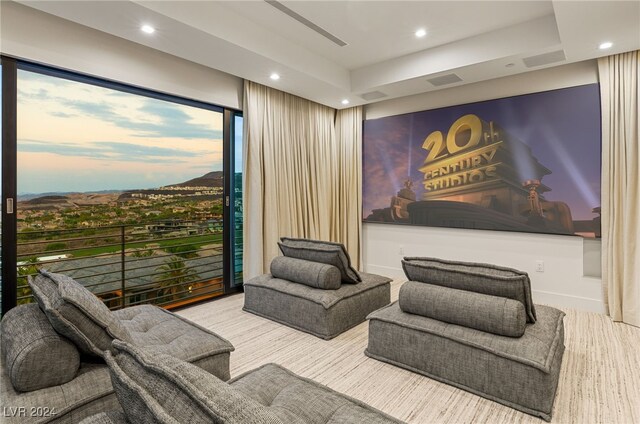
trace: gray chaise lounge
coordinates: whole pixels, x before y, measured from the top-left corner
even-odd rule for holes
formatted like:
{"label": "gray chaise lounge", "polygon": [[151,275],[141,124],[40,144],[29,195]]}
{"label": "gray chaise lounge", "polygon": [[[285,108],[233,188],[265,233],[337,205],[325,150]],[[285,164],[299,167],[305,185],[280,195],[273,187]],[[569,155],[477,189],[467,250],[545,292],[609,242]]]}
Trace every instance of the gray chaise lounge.
{"label": "gray chaise lounge", "polygon": [[351,268],[348,255],[342,244],[309,240],[283,238],[280,247],[285,256],[275,258],[271,265],[271,273],[256,277],[244,283],[245,299],[244,310],[328,340],[365,321],[367,314],[390,303],[390,278],[377,275],[357,272]]}
{"label": "gray chaise lounge", "polygon": [[152,354],[168,354],[192,363],[223,380],[229,379],[229,357],[234,348],[230,343],[212,332],[163,309],[149,305],[137,306],[110,312],[102,302],[79,284],[67,277],[57,274],[44,274],[36,277],[31,283],[34,294],[40,305],[32,304],[19,306],[8,312],[2,319],[2,356],[0,384],[2,404],[5,412],[3,423],[75,423],[98,412],[120,409],[110,379],[108,369],[102,358],[111,347],[114,336],[142,347]]}
{"label": "gray chaise lounge", "polygon": [[361,402],[334,391],[311,380],[302,378],[276,364],[268,364],[234,378],[226,383],[194,366],[169,355],[150,355],[147,351],[116,340],[114,354],[108,354],[107,359],[117,396],[125,413],[112,412],[100,414],[85,420],[81,424],[168,423],[206,424],[216,422],[228,424],[340,424],[351,423],[388,424],[401,422]]}
{"label": "gray chaise lounge", "polygon": [[564,349],[564,313],[552,307],[532,305],[528,276],[520,271],[483,264],[464,263],[425,258],[406,258],[403,264],[409,280],[401,288],[399,301],[369,315],[369,339],[366,355],[433,378],[544,419],[550,422]]}

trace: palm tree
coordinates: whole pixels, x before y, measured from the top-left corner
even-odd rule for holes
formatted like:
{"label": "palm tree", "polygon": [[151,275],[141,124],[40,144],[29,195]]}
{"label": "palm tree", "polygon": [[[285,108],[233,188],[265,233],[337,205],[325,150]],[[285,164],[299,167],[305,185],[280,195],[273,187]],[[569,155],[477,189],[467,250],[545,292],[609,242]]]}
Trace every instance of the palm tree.
{"label": "palm tree", "polygon": [[200,279],[200,277],[193,268],[186,266],[184,259],[178,256],[172,256],[162,265],[155,270],[163,272],[156,277],[159,285],[158,297],[162,297],[167,296],[160,302],[167,301],[167,298],[171,300],[177,300],[184,296],[185,286],[187,284]]}
{"label": "palm tree", "polygon": [[197,257],[199,255],[193,251],[197,249],[195,244],[193,245],[189,245],[167,246],[164,250],[168,252],[186,259],[193,258]]}

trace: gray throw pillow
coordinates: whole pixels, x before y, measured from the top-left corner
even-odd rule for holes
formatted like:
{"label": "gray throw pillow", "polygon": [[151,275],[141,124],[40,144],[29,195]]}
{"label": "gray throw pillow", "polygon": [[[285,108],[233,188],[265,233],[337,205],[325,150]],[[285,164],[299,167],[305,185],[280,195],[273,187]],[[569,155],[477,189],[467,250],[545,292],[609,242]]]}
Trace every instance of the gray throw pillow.
{"label": "gray throw pillow", "polygon": [[400,289],[398,303],[402,311],[494,334],[512,337],[521,337],[524,333],[526,326],[526,312],[523,304],[519,301],[503,297],[492,296],[469,291],[459,290],[420,282],[406,281]]}
{"label": "gray throw pillow", "polygon": [[362,281],[360,276],[356,270],[351,267],[350,258],[344,246],[339,243],[306,239],[299,239],[282,237],[279,246],[284,256],[315,262],[323,263],[335,266],[340,271],[342,282],[355,284]]}
{"label": "gray throw pillow", "polygon": [[283,279],[305,285],[315,288],[329,290],[338,290],[341,286],[341,275],[339,270],[335,266],[322,263],[314,262],[282,256],[278,256],[271,261],[270,270],[273,277]]}
{"label": "gray throw pillow", "polygon": [[435,258],[423,257],[405,257],[402,263],[406,275],[409,280],[433,284],[447,287],[517,300],[523,304],[527,313],[527,322],[536,323],[535,307],[532,301],[530,282],[528,274],[514,269],[488,264],[444,260]]}
{"label": "gray throw pillow", "polygon": [[39,275],[29,279],[29,284],[36,300],[56,331],[74,342],[83,353],[103,356],[104,352],[111,349],[111,344],[114,339],[131,341],[131,337],[120,321],[111,312],[101,300],[80,284],[68,276],[40,271]]}
{"label": "gray throw pillow", "polygon": [[216,423],[239,424],[249,423],[262,424],[282,423],[267,407],[244,395],[213,375],[194,365],[165,354],[151,354],[130,344],[114,340],[114,355],[107,351],[105,358],[110,370],[111,378],[116,395],[129,421],[133,423],[186,423],[195,424]]}
{"label": "gray throw pillow", "polygon": [[8,311],[2,320],[0,327],[1,343],[5,369],[15,390],[22,392],[27,392],[60,385],[71,381],[77,374],[80,364],[80,355],[75,345],[54,330],[45,315],[36,304],[19,305]]}

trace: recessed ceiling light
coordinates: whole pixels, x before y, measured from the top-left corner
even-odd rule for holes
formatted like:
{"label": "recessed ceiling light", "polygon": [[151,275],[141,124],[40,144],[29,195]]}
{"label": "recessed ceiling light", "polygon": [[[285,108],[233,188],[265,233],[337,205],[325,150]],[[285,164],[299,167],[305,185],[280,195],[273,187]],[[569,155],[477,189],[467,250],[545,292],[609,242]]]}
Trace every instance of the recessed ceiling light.
{"label": "recessed ceiling light", "polygon": [[140,29],[144,32],[148,34],[151,34],[155,32],[155,28],[149,25],[145,24],[146,25],[142,25]]}
{"label": "recessed ceiling light", "polygon": [[599,45],[599,49],[601,49],[602,50],[611,48],[613,45],[613,43],[611,42],[604,42]]}
{"label": "recessed ceiling light", "polygon": [[270,76],[270,79],[274,80],[278,80],[280,79],[280,75],[276,73],[272,73]]}
{"label": "recessed ceiling light", "polygon": [[427,32],[425,29],[421,28],[421,29],[416,30],[415,35],[418,38],[422,38],[422,37],[426,36]]}
{"label": "recessed ceiling light", "polygon": [[340,102],[344,105],[346,105],[350,103],[351,102],[347,99],[344,99]]}

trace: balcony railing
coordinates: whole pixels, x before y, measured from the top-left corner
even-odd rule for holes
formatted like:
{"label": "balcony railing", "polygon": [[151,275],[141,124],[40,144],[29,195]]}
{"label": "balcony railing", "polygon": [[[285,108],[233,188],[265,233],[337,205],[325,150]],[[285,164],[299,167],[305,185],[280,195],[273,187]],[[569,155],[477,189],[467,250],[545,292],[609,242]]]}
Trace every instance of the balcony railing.
{"label": "balcony railing", "polygon": [[[222,218],[203,221],[168,220],[138,224],[66,229],[27,230],[18,232],[18,261],[17,304],[28,303],[32,298],[27,279],[42,269],[70,276],[99,297],[112,309],[147,303],[172,308],[223,294],[223,263]],[[241,265],[242,245],[238,251],[236,247],[234,256]],[[242,241],[242,227],[241,223],[234,229]]]}

